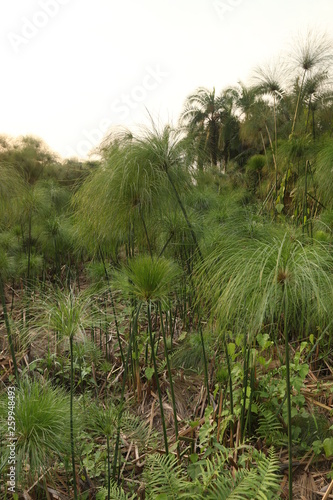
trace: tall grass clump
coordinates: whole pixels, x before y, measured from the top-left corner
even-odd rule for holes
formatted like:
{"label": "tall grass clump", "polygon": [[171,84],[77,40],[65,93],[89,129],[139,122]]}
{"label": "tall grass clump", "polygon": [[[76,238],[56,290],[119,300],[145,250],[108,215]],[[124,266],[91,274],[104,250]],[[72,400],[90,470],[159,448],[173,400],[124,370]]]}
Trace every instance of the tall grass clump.
{"label": "tall grass clump", "polygon": [[74,342],[80,339],[85,340],[85,329],[93,325],[94,315],[91,305],[91,297],[82,293],[79,295],[75,295],[72,290],[65,292],[59,290],[50,293],[45,300],[42,300],[38,305],[39,309],[39,316],[38,320],[42,329],[53,332],[56,337],[60,340],[65,340],[69,343],[70,363],[70,414],[69,418],[70,430],[70,440],[73,478],[74,494],[74,498],[77,498],[76,472],[75,461],[74,422],[74,409],[73,405],[74,399]]}
{"label": "tall grass clump", "polygon": [[[70,444],[69,420],[70,404],[69,397],[63,389],[55,388],[43,381],[24,379],[16,390],[15,403],[15,440],[17,480],[22,487],[26,485],[31,486],[40,475],[47,472],[47,469],[62,461],[69,454]],[[7,415],[8,411],[7,402],[7,395],[5,392],[0,399],[1,422],[0,427],[2,437],[8,436],[8,430]],[[5,448],[2,448],[2,464],[6,461]]]}
{"label": "tall grass clump", "polygon": [[255,335],[269,324],[271,331],[277,340],[280,331],[284,333],[285,345],[287,411],[287,419],[289,443],[289,494],[292,499],[292,476],[291,395],[289,340],[291,335],[295,338],[300,338],[308,335],[319,327],[325,328],[332,320],[330,312],[333,298],[333,258],[328,249],[320,244],[302,239],[288,229],[280,228],[275,235],[271,233],[269,238],[245,238],[236,240],[232,238],[216,247],[207,258],[201,269],[200,293],[202,298],[212,307],[212,314],[223,331],[227,329],[235,334],[243,333],[245,341],[249,346],[255,339]]}
{"label": "tall grass clump", "polygon": [[[119,285],[127,297],[136,303],[136,318],[142,305],[146,305],[146,312],[147,326],[156,383],[160,406],[165,450],[168,455],[168,441],[165,421],[163,407],[162,395],[159,381],[155,341],[155,337],[153,334],[151,318],[152,314],[152,305],[154,304],[160,316],[161,323],[163,323],[162,310],[162,304],[166,304],[172,288],[177,288],[180,271],[173,261],[162,257],[157,259],[153,259],[149,256],[140,256],[131,260],[127,266],[126,265],[118,276]],[[162,327],[164,346],[169,378],[172,401],[174,413],[174,417],[176,436],[178,436],[176,409],[173,387],[171,367],[167,349],[166,333],[164,327]]]}

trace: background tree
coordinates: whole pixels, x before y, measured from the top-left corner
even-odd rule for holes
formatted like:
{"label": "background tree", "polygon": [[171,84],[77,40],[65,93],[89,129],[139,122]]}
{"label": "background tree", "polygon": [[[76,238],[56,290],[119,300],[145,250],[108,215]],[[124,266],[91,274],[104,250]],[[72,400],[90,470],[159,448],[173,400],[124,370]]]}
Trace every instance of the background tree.
{"label": "background tree", "polygon": [[213,166],[217,165],[219,153],[219,145],[222,128],[222,115],[224,108],[224,102],[222,94],[216,96],[215,88],[212,90],[202,87],[200,87],[192,94],[187,97],[184,107],[180,117],[180,124],[189,132],[190,136],[195,137],[198,145],[205,151]]}
{"label": "background tree", "polygon": [[292,70],[297,72],[296,89],[296,102],[291,131],[291,136],[294,133],[300,107],[301,107],[303,99],[303,91],[307,78],[311,78],[318,68],[322,74],[326,73],[330,68],[333,58],[333,48],[331,39],[324,33],[309,31],[304,38],[300,37],[294,46],[294,48],[290,55],[290,62]]}

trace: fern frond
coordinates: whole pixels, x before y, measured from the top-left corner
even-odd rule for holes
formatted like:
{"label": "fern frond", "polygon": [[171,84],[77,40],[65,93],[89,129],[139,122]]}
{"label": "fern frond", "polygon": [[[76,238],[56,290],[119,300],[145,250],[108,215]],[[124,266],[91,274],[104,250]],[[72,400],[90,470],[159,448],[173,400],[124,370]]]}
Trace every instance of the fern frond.
{"label": "fern frond", "polygon": [[259,411],[258,426],[257,433],[260,438],[265,439],[268,445],[273,443],[279,445],[287,445],[287,435],[283,432],[283,428],[275,413],[271,409],[267,408],[262,405],[259,405]]}
{"label": "fern frond", "polygon": [[[143,478],[146,485],[146,499],[168,498],[168,500],[189,499],[189,490],[190,484],[184,477],[181,466],[177,462],[175,458],[168,455],[167,456],[156,454],[154,454],[147,457],[146,464],[143,475]],[[191,495],[192,499],[196,497]]]}
{"label": "fern frond", "polygon": [[226,468],[225,463],[226,461],[224,456],[220,455],[213,460],[208,460],[202,468],[200,477],[196,484],[197,488],[200,492],[200,499],[217,500],[257,500],[267,500],[276,499],[280,486],[279,476],[277,474],[279,463],[274,453],[274,449],[271,449],[268,457],[261,453],[256,455],[257,464],[249,469],[239,469],[233,478],[231,471]]}
{"label": "fern frond", "polygon": [[[117,484],[111,484],[110,493],[110,498],[112,498],[112,500],[135,500],[136,496],[135,494],[131,495],[131,496],[124,491],[121,487],[116,485]],[[103,488],[98,492],[96,496],[96,500],[103,500],[107,497],[108,493],[107,488]]]}
{"label": "fern frond", "polygon": [[230,471],[225,471],[224,475],[222,474],[218,477],[214,486],[208,496],[204,496],[203,498],[207,498],[211,500],[217,500],[222,498],[226,500],[249,500],[255,492],[256,485],[255,481],[256,479],[255,475],[246,470],[239,470],[234,481]]}
{"label": "fern frond", "polygon": [[[206,460],[205,465],[201,465],[201,472],[199,478],[200,484],[200,488],[204,494],[212,489],[214,489],[217,484],[217,478],[224,478],[225,474],[225,469],[226,457],[221,454],[214,456],[214,460]],[[226,478],[226,486],[227,484],[228,478]],[[224,487],[223,483],[220,487]]]}
{"label": "fern frond", "polygon": [[258,465],[257,472],[260,479],[260,483],[257,492],[256,500],[264,500],[273,499],[277,498],[277,494],[280,488],[280,479],[277,473],[279,469],[279,462],[276,456],[273,448],[271,448],[267,458],[264,454],[260,453],[260,460],[258,461]]}

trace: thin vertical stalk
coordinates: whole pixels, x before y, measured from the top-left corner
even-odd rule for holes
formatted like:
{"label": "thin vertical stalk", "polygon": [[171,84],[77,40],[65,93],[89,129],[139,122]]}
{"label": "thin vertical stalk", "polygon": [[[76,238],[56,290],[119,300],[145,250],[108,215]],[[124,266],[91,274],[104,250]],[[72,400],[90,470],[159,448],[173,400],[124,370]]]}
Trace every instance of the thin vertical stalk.
{"label": "thin vertical stalk", "polygon": [[265,144],[262,132],[260,130],[260,134],[263,147],[264,154],[267,160],[267,153]]}
{"label": "thin vertical stalk", "polygon": [[207,402],[208,406],[210,402],[209,396],[210,392],[209,391],[209,384],[208,371],[206,354],[205,349],[204,340],[203,336],[202,327],[200,323],[199,328],[201,341],[203,354],[204,366],[205,382],[207,393]]}
{"label": "thin vertical stalk", "polygon": [[109,360],[110,358],[110,347],[108,350],[108,334],[107,329],[108,331],[107,312],[107,296],[105,293],[103,297],[104,313],[104,329],[105,333],[106,351],[106,359]]}
{"label": "thin vertical stalk", "polygon": [[140,373],[139,352],[138,348],[137,337],[135,337],[134,341],[134,345],[135,363],[133,363],[133,381],[135,381],[134,385],[134,389],[136,390],[138,405],[141,401],[141,386]]}
{"label": "thin vertical stalk", "polygon": [[11,330],[8,315],[5,296],[4,287],[4,285],[1,276],[0,277],[0,292],[1,300],[3,311],[5,323],[7,332],[8,342],[12,358],[14,370],[14,373],[17,385],[19,385],[19,378],[17,365],[15,352]]}
{"label": "thin vertical stalk", "polygon": [[309,120],[310,113],[311,109],[311,105],[312,95],[310,95],[308,106],[308,110],[307,115],[306,124],[305,133],[307,133]]}
{"label": "thin vertical stalk", "polygon": [[169,324],[170,342],[170,350],[172,353],[173,345],[173,327],[172,314],[171,303],[170,305],[170,312],[169,310],[170,317]]}
{"label": "thin vertical stalk", "polygon": [[246,403],[247,396],[248,378],[248,373],[249,361],[250,351],[249,347],[245,344],[245,355],[243,371],[243,402],[241,412],[241,441],[243,441],[245,428],[244,421],[245,417]]}
{"label": "thin vertical stalk", "polygon": [[174,235],[174,233],[175,232],[171,231],[170,235],[163,247],[159,255],[158,256],[159,259],[163,254],[165,250],[170,242]]}
{"label": "thin vertical stalk", "polygon": [[134,228],[134,224],[132,224],[131,227],[131,243],[132,247],[131,249],[131,253],[132,259],[135,255],[135,237]]}
{"label": "thin vertical stalk", "polygon": [[303,88],[304,81],[306,74],[306,70],[304,70],[304,71],[300,88],[297,100],[295,112],[293,120],[292,128],[291,133],[291,138],[293,135],[294,131],[297,117],[300,100],[301,95]]}
{"label": "thin vertical stalk", "polygon": [[231,415],[234,415],[233,395],[232,376],[231,371],[230,359],[228,350],[228,346],[225,338],[224,342],[226,355],[228,373],[229,379],[229,383],[230,399]]}
{"label": "thin vertical stalk", "polygon": [[31,217],[32,217],[30,212],[29,216],[28,231],[28,257],[27,276],[27,282],[29,282],[30,276],[30,272],[31,254]]}
{"label": "thin vertical stalk", "polygon": [[250,394],[249,403],[249,409],[247,417],[248,429],[249,434],[251,434],[252,428],[252,416],[251,407],[252,409],[253,396],[255,389],[255,366],[251,366],[250,386],[251,390]]}
{"label": "thin vertical stalk", "polygon": [[147,228],[143,215],[141,205],[141,203],[139,203],[139,211],[140,217],[142,221],[147,242],[149,252],[151,259],[153,259],[153,255],[152,251],[149,237]]}
{"label": "thin vertical stalk", "polygon": [[119,346],[121,358],[123,366],[124,366],[125,362],[121,341],[118,322],[115,307],[112,290],[111,286],[110,281],[106,267],[105,262],[102,251],[100,245],[99,247],[99,251],[102,262],[104,269],[104,271],[108,285],[109,291],[110,293],[111,305],[114,318],[116,329],[117,338]]}
{"label": "thin vertical stalk", "polygon": [[[277,199],[277,162],[275,152],[274,150],[272,141],[271,136],[268,128],[266,123],[265,126],[268,136],[271,150],[274,164],[275,170],[275,191],[276,197]],[[275,200],[276,203],[276,199]]]}
{"label": "thin vertical stalk", "polygon": [[12,291],[11,306],[10,311],[12,314],[14,306],[15,288],[14,290],[15,282],[13,278],[12,283]]}
{"label": "thin vertical stalk", "polygon": [[200,248],[197,238],[192,225],[189,219],[185,208],[181,200],[181,199],[170,174],[167,167],[165,167],[165,171],[176,197],[180,208],[183,213],[185,219],[188,227],[190,231],[194,242],[197,248],[197,250],[201,260],[203,261],[203,257]]}
{"label": "thin vertical stalk", "polygon": [[82,373],[82,361],[81,354],[79,351],[78,356],[78,361],[80,376],[80,383],[82,394],[83,409],[85,413],[86,408],[85,403],[85,390]]}
{"label": "thin vertical stalk", "polygon": [[286,366],[286,385],[287,407],[287,412],[288,420],[287,418],[288,436],[288,465],[289,479],[288,477],[289,500],[292,500],[293,496],[292,483],[292,436],[291,413],[291,401],[290,378],[290,366],[289,349],[288,326],[287,322],[288,308],[288,303],[287,292],[283,284],[283,303],[284,325],[285,348]]}
{"label": "thin vertical stalk", "polygon": [[73,476],[74,496],[74,500],[77,500],[77,492],[76,475],[75,460],[74,437],[74,433],[73,410],[73,394],[74,376],[73,343],[73,339],[72,334],[69,339],[70,345],[70,374],[71,372],[70,379],[70,438],[71,446],[72,468]]}
{"label": "thin vertical stalk", "polygon": [[305,231],[305,227],[307,224],[307,178],[309,162],[307,159],[305,167],[305,184],[304,189],[303,208],[303,213],[302,230],[303,235]]}
{"label": "thin vertical stalk", "polygon": [[137,307],[136,315],[134,317],[132,330],[130,333],[128,348],[126,357],[126,361],[123,366],[124,366],[124,371],[122,383],[122,387],[120,401],[117,426],[117,433],[115,446],[113,467],[112,476],[115,481],[116,479],[117,463],[120,438],[121,422],[122,417],[124,400],[126,381],[127,379],[128,367],[131,351],[133,339],[137,332],[137,324],[140,311],[142,303],[140,302]]}
{"label": "thin vertical stalk", "polygon": [[78,288],[79,293],[80,291],[80,277],[79,270],[78,259],[75,260],[76,276],[76,280]]}
{"label": "thin vertical stalk", "polygon": [[276,110],[276,99],[275,92],[273,98],[274,118],[274,124],[275,144],[275,166],[276,164],[275,173],[275,188],[276,200],[278,196],[277,183],[277,164],[276,166],[277,158],[277,129]]}
{"label": "thin vertical stalk", "polygon": [[111,477],[110,460],[110,437],[111,436],[107,435],[107,455],[108,465],[108,494],[107,499],[110,500],[111,481]]}
{"label": "thin vertical stalk", "polygon": [[[176,329],[176,323],[177,319],[178,311],[179,308],[177,302],[176,304],[174,318],[173,323],[171,320],[171,348],[172,350],[172,346],[174,333]],[[171,319],[171,314],[170,315],[170,321]],[[170,313],[171,313],[171,309],[170,308]]]}
{"label": "thin vertical stalk", "polygon": [[[178,441],[178,427],[177,416],[175,396],[174,391],[172,375],[170,361],[168,353],[166,337],[165,328],[164,329],[162,310],[160,301],[158,305],[159,306],[159,310],[161,325],[163,339],[165,355],[166,360],[169,379],[170,386],[170,390],[172,402],[174,419],[175,433],[176,441]],[[177,449],[179,455],[179,444],[177,444]]]}
{"label": "thin vertical stalk", "polygon": [[153,338],[152,334],[151,315],[151,301],[149,300],[147,307],[147,311],[148,327],[150,342],[151,343],[152,357],[154,367],[155,377],[157,389],[159,400],[161,416],[163,432],[164,439],[165,449],[166,454],[168,455],[168,440],[167,436],[165,420],[163,406],[162,395],[159,382],[157,365]]}

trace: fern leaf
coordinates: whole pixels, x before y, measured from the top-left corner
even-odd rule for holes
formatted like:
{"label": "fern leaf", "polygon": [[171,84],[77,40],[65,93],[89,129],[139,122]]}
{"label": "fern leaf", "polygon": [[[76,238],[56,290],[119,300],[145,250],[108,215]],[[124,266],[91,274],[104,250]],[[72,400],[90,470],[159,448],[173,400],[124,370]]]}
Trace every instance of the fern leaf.
{"label": "fern leaf", "polygon": [[279,462],[274,452],[274,448],[271,448],[269,452],[269,456],[265,457],[262,453],[260,459],[258,463],[258,469],[257,469],[260,479],[260,483],[257,494],[256,499],[261,500],[266,500],[270,499],[277,498],[277,493],[280,488],[280,478],[277,473],[279,468]]}
{"label": "fern leaf", "polygon": [[[131,497],[129,494],[125,493],[123,489],[115,484],[111,484],[110,493],[110,497],[114,500],[135,500],[136,496],[134,493]],[[105,500],[105,498],[107,498],[108,493],[107,488],[103,488],[98,492],[96,496],[96,500]]]}
{"label": "fern leaf", "polygon": [[159,498],[168,498],[168,500],[189,499],[189,495],[188,495],[190,484],[185,478],[181,466],[177,462],[175,458],[170,456],[164,456],[157,454],[153,454],[147,458],[146,464],[143,475],[143,478],[146,485],[146,498],[151,500]]}

